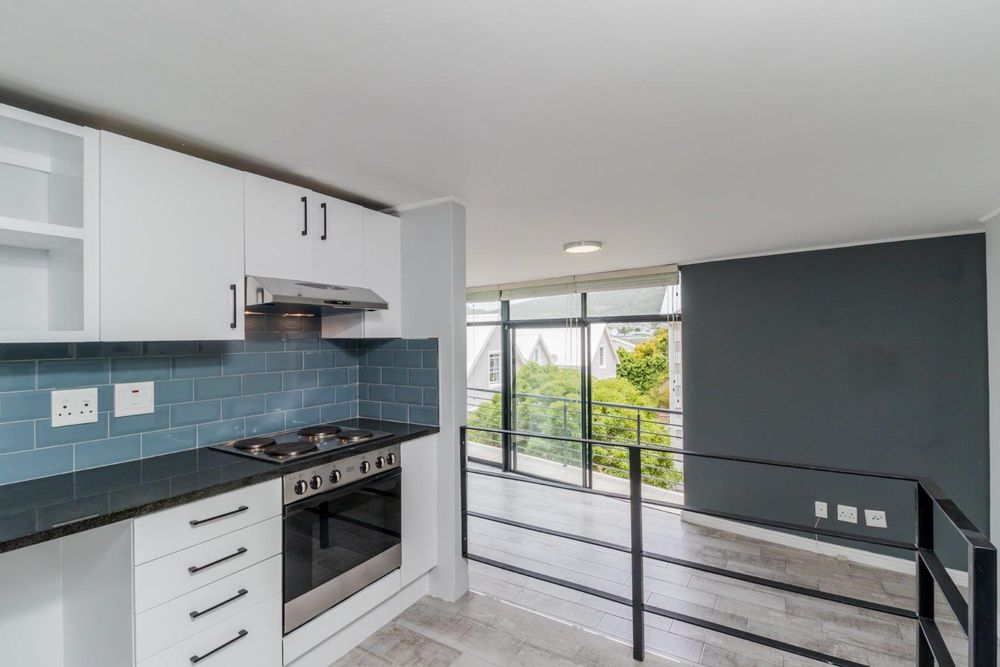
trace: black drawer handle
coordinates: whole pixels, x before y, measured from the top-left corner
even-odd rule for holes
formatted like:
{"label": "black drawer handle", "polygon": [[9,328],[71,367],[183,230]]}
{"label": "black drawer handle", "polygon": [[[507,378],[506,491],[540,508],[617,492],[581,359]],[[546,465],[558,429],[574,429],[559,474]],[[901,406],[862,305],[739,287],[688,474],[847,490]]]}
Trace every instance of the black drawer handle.
{"label": "black drawer handle", "polygon": [[231,284],[230,288],[232,292],[232,301],[233,305],[232,314],[232,319],[230,325],[230,329],[237,329],[237,288],[236,284]]}
{"label": "black drawer handle", "polygon": [[302,195],[301,200],[303,206],[303,210],[304,220],[303,229],[301,233],[302,236],[306,236],[308,232],[308,210],[307,197]]}
{"label": "black drawer handle", "polygon": [[243,554],[247,552],[247,548],[241,547],[233,553],[201,566],[192,566],[188,568],[189,573],[193,574],[224,562]]}
{"label": "black drawer handle", "polygon": [[241,629],[237,636],[212,650],[200,656],[196,655],[191,657],[189,661],[193,664],[205,659],[222,650],[248,635],[248,631],[244,629]]}
{"label": "black drawer handle", "polygon": [[327,240],[327,203],[323,201],[320,205],[322,209],[323,213],[323,232],[320,240],[324,241]]}
{"label": "black drawer handle", "polygon": [[237,594],[201,611],[193,611],[189,614],[192,619],[195,619],[203,615],[218,609],[248,594],[247,589],[240,589]]}
{"label": "black drawer handle", "polygon": [[196,527],[205,523],[210,522],[238,514],[248,510],[248,506],[241,506],[234,510],[224,513],[203,519],[193,520],[189,522],[192,527]]}

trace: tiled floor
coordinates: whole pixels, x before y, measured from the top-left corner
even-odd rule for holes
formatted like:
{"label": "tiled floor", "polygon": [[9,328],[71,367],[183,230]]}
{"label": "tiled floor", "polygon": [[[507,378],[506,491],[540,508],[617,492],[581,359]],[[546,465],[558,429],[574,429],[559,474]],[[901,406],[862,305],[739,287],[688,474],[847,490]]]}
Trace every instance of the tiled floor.
{"label": "tiled floor", "polygon": [[632,661],[629,646],[569,624],[548,618],[486,596],[470,593],[457,603],[448,603],[428,597],[421,600],[337,662],[333,667],[384,667],[389,665],[412,667],[435,667],[440,666],[469,667],[512,665],[527,667],[612,667],[640,665],[651,667],[669,667],[684,663],[651,655],[642,664]]}
{"label": "tiled floor", "polygon": [[[647,559],[644,566],[647,603],[795,644],[871,666],[913,665],[915,649],[915,626],[910,620],[757,586]],[[644,516],[646,549],[719,567],[905,608],[913,609],[913,576],[855,565],[847,561],[711,530],[681,521],[677,514],[647,507]],[[472,510],[627,545],[629,524],[627,504],[622,501],[481,476],[470,475],[469,506]],[[630,597],[630,555],[470,517],[469,522],[469,552]],[[564,588],[474,562],[470,563],[471,589],[629,642],[631,635],[629,608]],[[801,665],[814,663],[751,643],[647,614],[647,649],[699,665]],[[965,638],[939,594],[938,617],[944,635],[958,664],[964,664]]]}

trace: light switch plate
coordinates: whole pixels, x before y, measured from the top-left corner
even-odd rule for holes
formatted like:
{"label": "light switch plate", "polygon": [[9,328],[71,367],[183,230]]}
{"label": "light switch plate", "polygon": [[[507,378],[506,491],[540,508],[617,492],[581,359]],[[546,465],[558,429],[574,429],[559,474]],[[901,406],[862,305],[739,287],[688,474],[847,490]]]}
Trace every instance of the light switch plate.
{"label": "light switch plate", "polygon": [[97,388],[84,388],[86,389],[55,390],[51,391],[51,427],[59,427],[79,424],[94,423],[98,421],[98,395]]}
{"label": "light switch plate", "polygon": [[114,417],[121,417],[154,413],[154,382],[137,382],[135,383],[123,383],[114,385],[114,394],[115,398]]}

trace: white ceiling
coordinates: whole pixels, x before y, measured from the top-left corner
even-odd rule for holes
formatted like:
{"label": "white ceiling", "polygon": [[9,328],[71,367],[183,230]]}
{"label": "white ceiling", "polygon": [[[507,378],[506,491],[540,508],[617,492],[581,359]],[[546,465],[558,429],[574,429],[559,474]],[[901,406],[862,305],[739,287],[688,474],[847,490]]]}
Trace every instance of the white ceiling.
{"label": "white ceiling", "polygon": [[[426,0],[418,1],[130,0],[0,0],[0,87],[144,125],[275,165],[393,205],[453,195],[468,203],[469,284],[518,280],[793,248],[970,229],[1000,202],[1000,3],[995,0]],[[603,239],[606,250],[593,256],[564,256],[563,241]]]}

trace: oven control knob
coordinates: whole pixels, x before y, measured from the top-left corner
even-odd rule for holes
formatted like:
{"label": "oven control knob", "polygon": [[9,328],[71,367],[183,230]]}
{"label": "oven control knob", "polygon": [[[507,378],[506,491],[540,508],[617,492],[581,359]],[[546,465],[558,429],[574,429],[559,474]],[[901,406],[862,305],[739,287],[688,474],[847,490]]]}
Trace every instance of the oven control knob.
{"label": "oven control knob", "polygon": [[310,486],[313,490],[317,490],[322,486],[323,482],[323,478],[318,475],[314,475],[310,481]]}
{"label": "oven control knob", "polygon": [[364,460],[360,465],[360,469],[362,473],[368,473],[371,469],[371,464],[366,460]]}
{"label": "oven control knob", "polygon": [[331,483],[335,484],[339,482],[341,478],[341,472],[338,470],[333,470],[330,476]]}
{"label": "oven control knob", "polygon": [[386,462],[385,458],[381,456],[379,456],[376,460],[375,467],[379,469],[383,468]]}
{"label": "oven control knob", "polygon": [[300,480],[295,483],[294,488],[295,493],[298,495],[304,494],[307,490],[308,486],[307,482],[304,480]]}
{"label": "oven control knob", "polygon": [[396,463],[397,459],[396,455],[393,453],[389,453],[386,458],[386,462],[390,465],[394,465]]}

